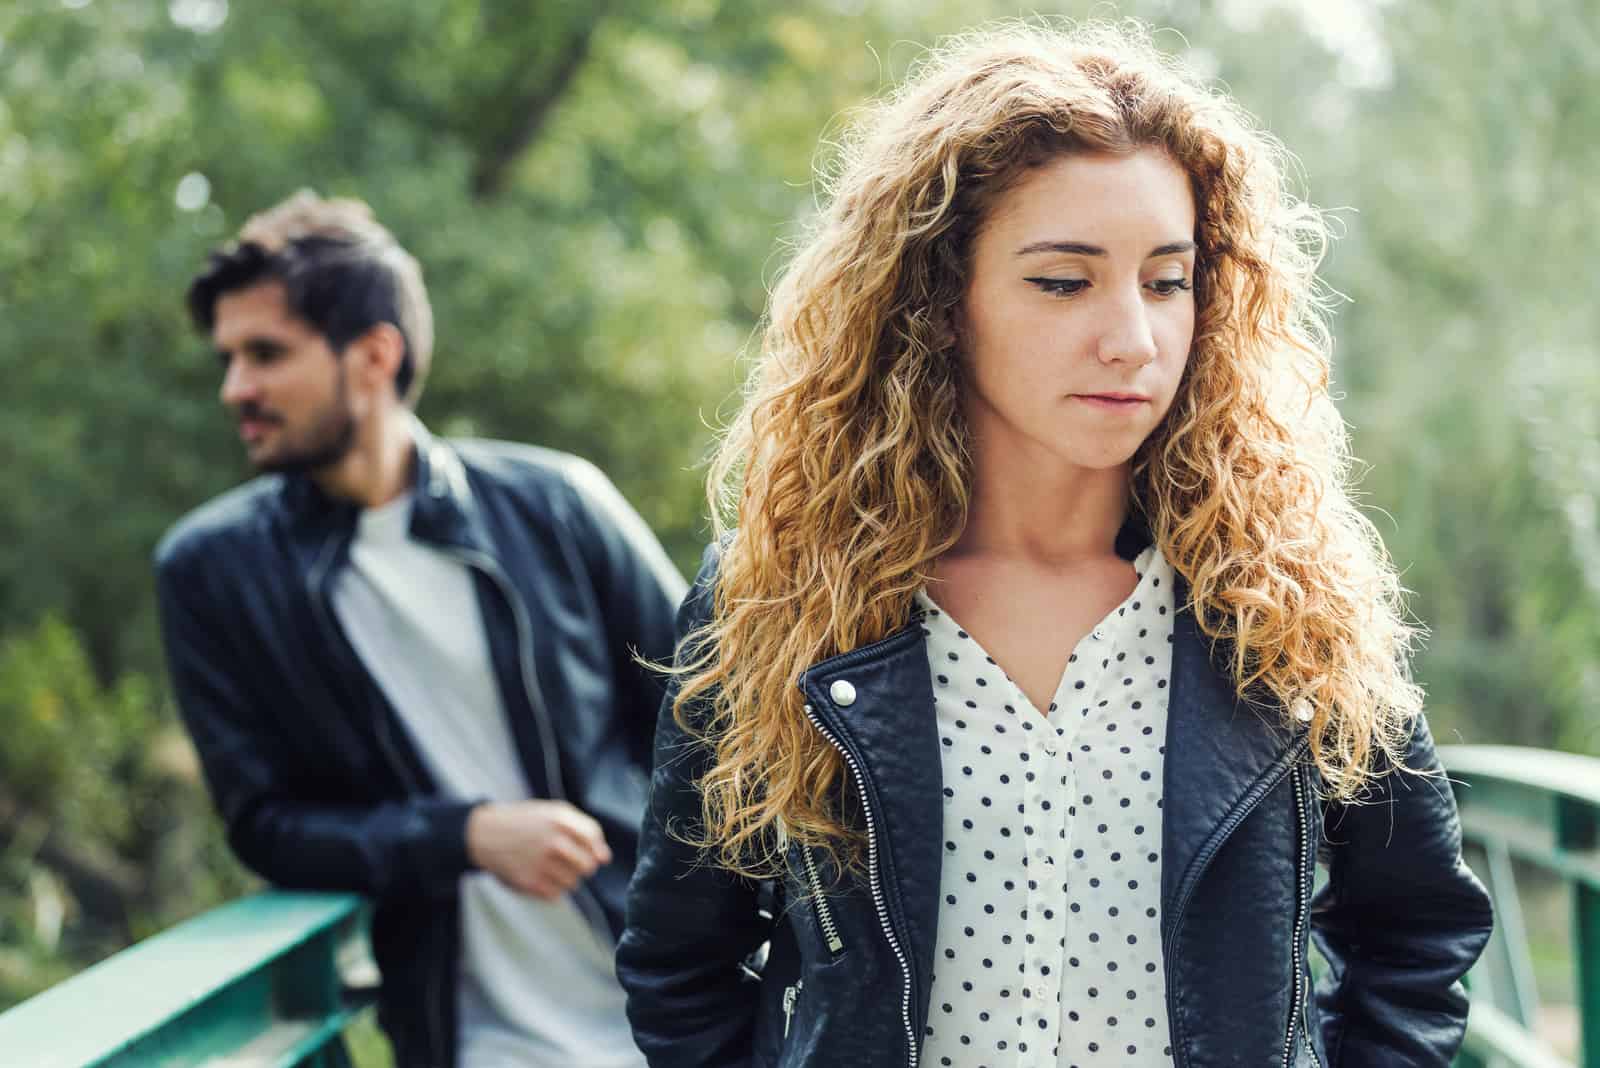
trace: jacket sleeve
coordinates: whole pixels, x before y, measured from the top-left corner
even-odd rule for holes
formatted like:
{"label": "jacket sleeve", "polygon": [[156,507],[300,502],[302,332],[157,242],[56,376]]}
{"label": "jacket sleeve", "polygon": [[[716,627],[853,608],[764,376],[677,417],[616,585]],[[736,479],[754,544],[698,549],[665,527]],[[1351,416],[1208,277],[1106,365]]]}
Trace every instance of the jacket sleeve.
{"label": "jacket sleeve", "polygon": [[[709,748],[686,734],[673,716],[674,683],[660,710],[655,743],[655,766],[637,866],[629,889],[626,925],[616,955],[618,977],[627,993],[627,1012],[636,1041],[652,1068],[742,1068],[750,1064],[759,986],[742,971],[741,963],[770,935],[770,921],[759,914],[758,884],[707,863],[696,849],[679,838],[682,829],[701,825],[700,780],[709,765]],[[679,615],[680,637],[709,618],[715,554],[713,546]]]}
{"label": "jacket sleeve", "polygon": [[1450,787],[1442,773],[1425,719],[1418,718],[1405,765],[1425,776],[1398,769],[1382,775],[1358,803],[1328,803],[1324,809],[1324,848],[1330,878],[1312,906],[1313,935],[1330,968],[1330,982],[1317,994],[1326,1048],[1332,1068],[1448,1068],[1466,1032],[1467,1001],[1460,979],[1484,949],[1493,924],[1491,903],[1483,887],[1462,860],[1460,823]]}
{"label": "jacket sleeve", "polygon": [[248,650],[233,628],[239,613],[225,608],[200,561],[161,556],[155,566],[161,626],[171,682],[185,726],[197,750],[231,847],[242,863],[273,884],[290,889],[345,891],[375,896],[435,896],[454,892],[458,876],[472,867],[467,856],[465,826],[473,802],[439,798],[421,798],[362,805],[330,795],[329,787],[306,776],[285,732],[292,729],[285,713],[295,699],[293,692],[263,692],[262,679],[252,678]]}
{"label": "jacket sleeve", "polygon": [[648,769],[656,715],[666,690],[664,676],[640,663],[640,658],[652,664],[670,664],[675,648],[675,612],[685,595],[686,583],[648,526],[606,476],[589,462],[574,457],[568,468],[568,479],[578,498],[577,519],[581,544],[601,599],[601,610],[616,675],[617,701],[628,720],[633,749],[640,766]]}

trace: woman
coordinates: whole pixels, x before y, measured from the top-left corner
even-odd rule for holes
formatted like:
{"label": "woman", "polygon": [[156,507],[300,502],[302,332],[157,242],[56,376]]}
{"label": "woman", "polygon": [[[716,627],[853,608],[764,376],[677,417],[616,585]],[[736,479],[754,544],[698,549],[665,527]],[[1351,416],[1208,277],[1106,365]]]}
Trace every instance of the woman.
{"label": "woman", "polygon": [[[1460,860],[1458,820],[1405,666],[1410,638],[1393,569],[1346,491],[1346,437],[1328,396],[1328,348],[1312,273],[1326,233],[1316,213],[1283,193],[1281,152],[1227,99],[1201,89],[1132,29],[1099,26],[1068,33],[1009,29],[955,42],[863,123],[819,225],[775,292],[758,376],[712,474],[737,528],[719,538],[682,610],[674,690],[659,722],[653,796],[617,959],[636,1039],[652,1065],[1447,1066],[1461,1038],[1467,1005],[1457,981],[1482,949],[1492,922],[1486,894]],[[1332,971],[1313,997],[1307,938],[1314,933]],[[1331,881],[1313,900],[1314,861],[1321,855]]]}

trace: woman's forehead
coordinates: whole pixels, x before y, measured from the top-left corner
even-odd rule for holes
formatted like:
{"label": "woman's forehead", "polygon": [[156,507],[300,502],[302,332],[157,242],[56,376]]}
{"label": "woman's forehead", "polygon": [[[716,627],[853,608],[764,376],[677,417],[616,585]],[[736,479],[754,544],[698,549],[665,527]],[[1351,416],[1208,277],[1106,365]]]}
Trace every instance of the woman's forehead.
{"label": "woman's forehead", "polygon": [[1152,148],[1121,155],[1070,153],[1034,169],[1001,193],[990,207],[984,228],[990,243],[1000,242],[1002,253],[1020,255],[1044,251],[1095,253],[1067,246],[1082,246],[1113,254],[1137,250],[1142,257],[1157,248],[1192,239],[1197,214],[1188,175],[1164,153]]}

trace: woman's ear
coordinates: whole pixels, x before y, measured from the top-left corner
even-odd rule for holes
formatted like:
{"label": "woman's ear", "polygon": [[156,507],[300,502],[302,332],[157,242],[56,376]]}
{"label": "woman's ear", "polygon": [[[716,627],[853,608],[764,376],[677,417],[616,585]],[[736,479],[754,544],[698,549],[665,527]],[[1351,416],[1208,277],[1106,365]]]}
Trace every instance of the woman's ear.
{"label": "woman's ear", "polygon": [[964,350],[964,339],[966,335],[966,324],[963,304],[958,304],[942,309],[939,313],[939,325],[941,348],[955,358]]}

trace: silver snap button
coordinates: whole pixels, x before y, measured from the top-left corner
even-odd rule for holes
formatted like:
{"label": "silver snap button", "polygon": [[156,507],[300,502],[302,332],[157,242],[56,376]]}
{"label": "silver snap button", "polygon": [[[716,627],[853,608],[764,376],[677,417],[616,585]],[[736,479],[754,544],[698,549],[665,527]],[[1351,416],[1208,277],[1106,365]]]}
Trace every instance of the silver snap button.
{"label": "silver snap button", "polygon": [[1293,703],[1291,710],[1295,719],[1302,723],[1310,723],[1314,716],[1314,710],[1308,699],[1300,698]]}
{"label": "silver snap button", "polygon": [[832,682],[829,692],[831,698],[837,705],[846,706],[853,704],[856,699],[856,689],[850,682],[842,679]]}

